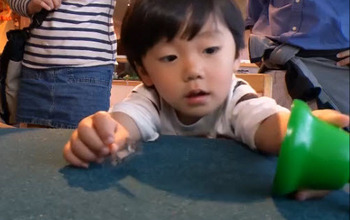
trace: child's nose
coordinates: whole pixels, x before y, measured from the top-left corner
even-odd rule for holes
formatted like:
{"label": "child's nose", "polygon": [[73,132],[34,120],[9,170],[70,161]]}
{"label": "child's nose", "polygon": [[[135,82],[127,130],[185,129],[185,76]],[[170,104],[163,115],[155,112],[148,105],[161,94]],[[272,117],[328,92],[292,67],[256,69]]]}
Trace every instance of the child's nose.
{"label": "child's nose", "polygon": [[197,79],[202,79],[204,75],[203,68],[203,66],[199,60],[192,58],[190,58],[185,61],[184,62],[184,67],[183,74],[185,82]]}

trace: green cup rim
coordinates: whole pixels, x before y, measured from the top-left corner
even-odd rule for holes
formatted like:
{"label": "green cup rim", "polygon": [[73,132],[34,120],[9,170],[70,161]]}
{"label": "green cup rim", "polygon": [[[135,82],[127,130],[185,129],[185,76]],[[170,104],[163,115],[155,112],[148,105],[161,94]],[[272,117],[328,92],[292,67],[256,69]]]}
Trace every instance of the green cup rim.
{"label": "green cup rim", "polygon": [[[299,185],[303,165],[305,161],[305,157],[301,158],[300,157],[301,156],[296,149],[288,147],[286,146],[295,146],[296,134],[295,132],[291,132],[291,127],[295,130],[300,130],[301,126],[305,126],[304,123],[296,123],[297,120],[305,122],[309,121],[313,117],[310,113],[310,109],[307,104],[302,101],[298,100],[294,100],[290,117],[287,127],[287,133],[282,143],[281,149],[279,155],[277,163],[277,168],[274,180],[273,187],[273,194],[280,195],[285,195],[293,192],[297,190]],[[294,163],[293,158],[299,157],[299,163]],[[288,173],[288,175],[284,175],[284,173]]]}

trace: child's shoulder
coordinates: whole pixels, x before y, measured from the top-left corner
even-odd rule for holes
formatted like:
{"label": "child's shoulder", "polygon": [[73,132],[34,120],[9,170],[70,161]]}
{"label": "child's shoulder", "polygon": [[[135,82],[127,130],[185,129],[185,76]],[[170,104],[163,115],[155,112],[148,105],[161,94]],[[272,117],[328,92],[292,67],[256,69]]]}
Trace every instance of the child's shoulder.
{"label": "child's shoulder", "polygon": [[231,93],[233,97],[238,96],[242,96],[248,94],[250,94],[250,96],[258,97],[258,95],[254,89],[252,87],[247,81],[237,77],[233,77],[232,79],[231,88]]}
{"label": "child's shoulder", "polygon": [[149,103],[153,105],[159,106],[160,101],[160,97],[158,93],[154,87],[148,87],[146,86],[142,83],[138,84],[140,85],[135,86],[125,99],[116,105],[121,104],[126,102],[131,103],[136,103],[140,104],[142,103],[146,104]]}

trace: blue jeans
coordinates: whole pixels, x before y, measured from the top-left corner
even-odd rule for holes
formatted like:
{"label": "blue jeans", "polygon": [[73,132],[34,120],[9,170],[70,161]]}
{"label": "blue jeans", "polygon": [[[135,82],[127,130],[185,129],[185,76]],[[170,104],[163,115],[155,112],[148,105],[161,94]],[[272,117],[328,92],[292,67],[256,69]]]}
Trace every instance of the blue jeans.
{"label": "blue jeans", "polygon": [[114,65],[106,65],[104,66],[64,68],[46,69],[32,69],[23,66],[19,93],[18,98],[17,122],[51,127],[56,128],[76,128],[80,120],[89,115],[101,110],[108,111],[110,104],[110,95]]}

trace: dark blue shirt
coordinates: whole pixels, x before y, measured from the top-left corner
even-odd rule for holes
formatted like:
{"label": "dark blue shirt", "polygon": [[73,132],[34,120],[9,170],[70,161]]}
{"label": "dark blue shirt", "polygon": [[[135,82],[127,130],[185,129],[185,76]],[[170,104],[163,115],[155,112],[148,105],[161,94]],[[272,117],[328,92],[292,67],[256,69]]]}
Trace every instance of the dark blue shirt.
{"label": "dark blue shirt", "polygon": [[328,50],[349,48],[349,0],[250,0],[248,4],[246,27],[253,27],[252,33],[260,35],[264,35],[272,39],[282,43],[286,43],[306,49],[311,50]]}

